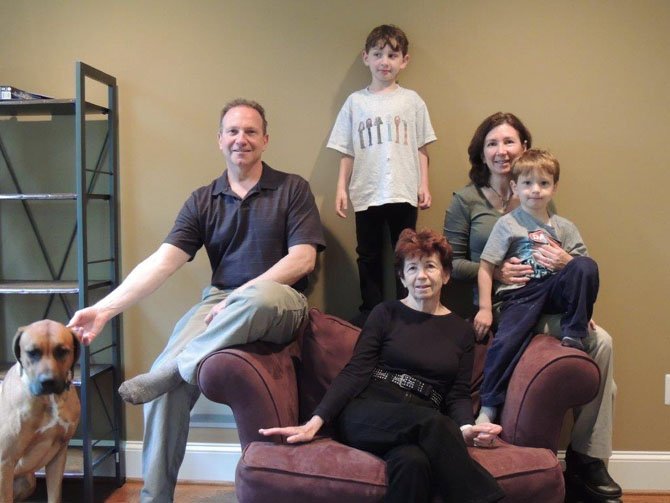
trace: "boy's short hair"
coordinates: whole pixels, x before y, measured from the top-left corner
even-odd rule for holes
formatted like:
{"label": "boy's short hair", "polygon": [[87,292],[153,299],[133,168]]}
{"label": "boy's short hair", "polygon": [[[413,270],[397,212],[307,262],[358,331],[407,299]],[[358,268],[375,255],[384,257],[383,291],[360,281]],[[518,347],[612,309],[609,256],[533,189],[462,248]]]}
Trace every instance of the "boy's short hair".
{"label": "boy's short hair", "polygon": [[523,153],[513,162],[512,169],[512,179],[517,183],[519,176],[525,176],[538,171],[553,177],[554,184],[558,183],[560,175],[560,164],[556,157],[546,150],[530,148]]}
{"label": "boy's short hair", "polygon": [[262,120],[263,134],[267,134],[267,128],[268,124],[266,118],[264,109],[259,103],[255,101],[242,98],[237,98],[225,104],[220,114],[219,125],[219,129],[221,129],[223,119],[227,112],[236,107],[241,106],[247,107],[256,110],[259,114]]}
{"label": "boy's short hair", "polygon": [[373,48],[381,45],[382,48],[389,45],[393,51],[400,51],[404,57],[408,52],[409,44],[408,39],[402,29],[394,25],[380,25],[372,30],[366,39],[365,48],[365,53],[369,52]]}

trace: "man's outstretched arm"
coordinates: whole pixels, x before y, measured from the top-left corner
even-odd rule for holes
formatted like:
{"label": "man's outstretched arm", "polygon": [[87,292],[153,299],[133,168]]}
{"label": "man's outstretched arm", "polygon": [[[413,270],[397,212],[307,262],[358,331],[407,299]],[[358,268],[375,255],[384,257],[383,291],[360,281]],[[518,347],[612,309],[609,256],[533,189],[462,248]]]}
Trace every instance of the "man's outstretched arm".
{"label": "man's outstretched arm", "polygon": [[161,286],[169,277],[189,260],[189,255],[178,247],[164,242],[156,251],[135,267],[118,287],[92,306],[77,311],[67,325],[74,330],[84,344],[88,345],[101,333],[106,323],[112,318],[140,300],[148,296]]}

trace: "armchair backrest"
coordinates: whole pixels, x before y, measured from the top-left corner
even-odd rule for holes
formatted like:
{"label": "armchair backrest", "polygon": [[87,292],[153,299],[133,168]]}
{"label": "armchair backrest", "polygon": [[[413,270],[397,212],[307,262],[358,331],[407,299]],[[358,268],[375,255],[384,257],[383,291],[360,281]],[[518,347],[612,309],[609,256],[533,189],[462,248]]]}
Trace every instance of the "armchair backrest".
{"label": "armchair backrest", "polygon": [[[323,313],[315,308],[309,310],[309,323],[299,339],[299,344],[301,348],[301,363],[298,369],[298,381],[300,400],[300,418],[302,422],[308,420],[333,380],[350,359],[359,336],[360,332],[359,328],[337,317]],[[477,344],[475,348],[475,365],[473,371],[472,391],[473,395],[473,407],[478,407],[479,402],[478,393],[485,355],[488,344]]]}
{"label": "armchair backrest", "polygon": [[313,307],[309,312],[309,322],[298,340],[301,350],[301,357],[298,369],[298,383],[300,400],[299,413],[301,421],[305,421],[309,419],[333,380],[350,359],[359,336],[360,329],[341,319],[324,313]]}

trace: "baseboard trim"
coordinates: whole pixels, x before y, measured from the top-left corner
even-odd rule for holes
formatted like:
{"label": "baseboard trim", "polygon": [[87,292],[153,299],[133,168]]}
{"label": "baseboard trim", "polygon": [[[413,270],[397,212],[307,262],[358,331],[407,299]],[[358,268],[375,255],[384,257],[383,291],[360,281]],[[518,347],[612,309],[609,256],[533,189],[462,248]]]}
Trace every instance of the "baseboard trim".
{"label": "baseboard trim", "polygon": [[[627,491],[670,491],[670,479],[667,475],[670,471],[670,452],[652,451],[615,451],[609,461],[609,470],[615,480]],[[236,466],[241,454],[240,444],[189,443],[179,475],[179,481],[200,482],[234,482]],[[127,441],[124,450],[127,477],[133,479],[141,479],[141,457],[142,441]],[[559,459],[563,459],[564,451],[558,453]]]}
{"label": "baseboard trim", "polygon": [[[198,482],[234,482],[235,476],[235,469],[241,454],[241,448],[239,444],[216,443],[201,443],[189,442],[187,447],[184,459],[178,477],[179,481]],[[126,441],[124,451],[126,466],[126,477],[132,479],[142,479],[142,461],[141,457],[142,441]]]}

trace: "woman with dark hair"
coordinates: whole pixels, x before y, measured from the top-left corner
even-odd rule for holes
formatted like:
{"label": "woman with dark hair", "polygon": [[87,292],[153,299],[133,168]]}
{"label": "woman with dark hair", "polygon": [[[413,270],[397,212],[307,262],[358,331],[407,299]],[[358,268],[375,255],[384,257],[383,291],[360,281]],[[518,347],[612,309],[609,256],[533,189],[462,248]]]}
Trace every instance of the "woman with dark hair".
{"label": "woman with dark hair", "polygon": [[490,474],[468,455],[466,444],[490,448],[501,431],[500,426],[487,423],[474,425],[469,387],[473,361],[474,332],[470,325],[440,303],[440,292],[450,277],[452,252],[445,238],[435,232],[406,229],[400,234],[395,251],[396,270],[408,293],[405,299],[381,303],[373,309],[362,330],[351,360],[334,380],[311,419],[302,426],[262,429],[264,435],[285,435],[288,443],[311,441],[324,423],[335,421],[342,442],[382,457],[387,463],[388,486],[386,502],[431,502],[431,488],[436,487],[444,501],[457,503],[498,501],[505,495]]}
{"label": "woman with dark hair", "polygon": [[[513,197],[510,184],[513,161],[533,145],[530,132],[515,114],[498,112],[486,118],[475,131],[468,149],[471,167],[469,173],[471,183],[455,193],[445,216],[444,233],[453,249],[453,278],[469,282],[476,288],[480,257],[495,223],[502,216],[518,206],[518,200]],[[610,476],[603,461],[612,455],[612,430],[613,400],[616,388],[613,379],[613,357],[612,338],[603,328],[591,323],[589,336],[584,340],[585,350],[594,360],[600,369],[601,381],[598,396],[587,405],[574,409],[575,420],[566,457],[568,483],[578,491],[602,501],[617,500],[621,495],[621,488]],[[526,284],[533,268],[513,257],[494,270],[494,280],[506,284]],[[559,247],[546,245],[539,248],[538,263],[553,271],[560,271],[573,258]],[[560,338],[560,315],[544,316],[536,328],[537,333],[545,332]]]}

